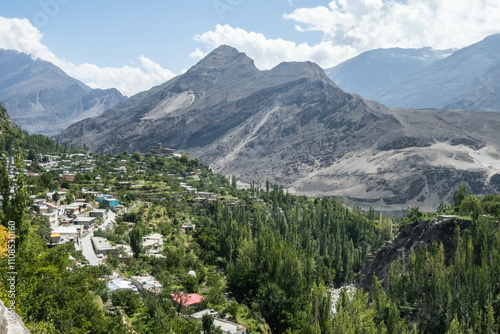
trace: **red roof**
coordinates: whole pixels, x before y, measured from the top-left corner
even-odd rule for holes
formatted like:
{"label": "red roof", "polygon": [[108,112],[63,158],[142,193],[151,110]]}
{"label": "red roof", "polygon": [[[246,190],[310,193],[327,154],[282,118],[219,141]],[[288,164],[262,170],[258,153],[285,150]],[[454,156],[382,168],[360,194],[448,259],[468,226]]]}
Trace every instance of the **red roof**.
{"label": "red roof", "polygon": [[173,300],[180,305],[182,300],[182,306],[186,306],[193,305],[199,303],[205,299],[201,296],[195,293],[190,294],[186,295],[183,291],[178,294],[171,294]]}

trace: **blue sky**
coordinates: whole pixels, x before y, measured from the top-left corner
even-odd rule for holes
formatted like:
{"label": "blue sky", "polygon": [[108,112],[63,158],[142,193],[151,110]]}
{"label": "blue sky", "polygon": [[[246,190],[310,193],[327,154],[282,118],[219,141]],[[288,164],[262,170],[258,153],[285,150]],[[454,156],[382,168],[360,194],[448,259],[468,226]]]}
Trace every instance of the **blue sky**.
{"label": "blue sky", "polygon": [[116,87],[128,96],[161,83],[191,67],[203,56],[220,44],[229,44],[248,54],[260,69],[270,68],[282,61],[315,61],[325,69],[367,50],[384,47],[418,47],[430,46],[437,49],[458,48],[474,43],[491,34],[500,32],[500,5],[498,0],[407,0],[403,2],[375,0],[342,0],[332,1],[310,0],[195,0],[184,1],[152,0],[146,2],[109,0],[104,1],[86,0],[25,0],[4,2],[0,11],[0,47],[30,53],[33,57],[51,61],[71,75],[94,87],[106,88]]}

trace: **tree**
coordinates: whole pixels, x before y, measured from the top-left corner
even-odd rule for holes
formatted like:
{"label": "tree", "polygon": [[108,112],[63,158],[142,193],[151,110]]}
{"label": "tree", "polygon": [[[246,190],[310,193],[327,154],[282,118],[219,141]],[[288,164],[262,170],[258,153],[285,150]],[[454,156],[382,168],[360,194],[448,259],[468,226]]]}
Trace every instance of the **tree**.
{"label": "tree", "polygon": [[130,232],[129,237],[130,235],[130,244],[135,258],[138,258],[143,252],[142,240],[143,236],[143,232],[141,228],[137,225],[135,225]]}
{"label": "tree", "polygon": [[58,192],[54,192],[53,196],[52,197],[53,201],[57,203],[59,201],[60,197]]}
{"label": "tree", "polygon": [[131,158],[137,161],[141,161],[142,160],[142,156],[140,152],[139,151],[136,151],[132,154]]}
{"label": "tree", "polygon": [[407,218],[409,222],[413,223],[417,222],[423,218],[423,214],[420,210],[419,207],[414,207],[410,209],[410,210],[407,214],[406,218]]}
{"label": "tree", "polygon": [[[28,211],[28,197],[26,177],[24,173],[24,159],[21,151],[18,151],[15,157],[15,163],[18,174],[16,180],[10,180],[7,169],[7,160],[5,156],[2,156],[2,162],[0,166],[0,194],[2,197],[2,210],[0,218],[5,227],[11,221],[15,223],[15,232],[17,241],[16,243],[16,247],[20,246],[27,236],[29,230]],[[15,189],[12,195],[11,193],[11,188]]]}
{"label": "tree", "polygon": [[189,162],[189,156],[185,153],[186,154],[182,154],[180,158],[180,162],[184,164],[188,162]]}
{"label": "tree", "polygon": [[468,196],[462,200],[459,208],[459,212],[462,214],[471,215],[471,217],[473,221],[477,221],[482,211],[482,207],[480,202],[477,198],[477,197],[473,195]]}
{"label": "tree", "polygon": [[456,191],[455,191],[453,196],[455,208],[458,209],[460,206],[462,201],[469,195],[469,191],[467,186],[464,184],[460,184],[460,185]]}
{"label": "tree", "polygon": [[202,318],[202,322],[203,332],[205,334],[223,334],[222,330],[214,325],[213,317],[209,314],[205,314]]}
{"label": "tree", "polygon": [[231,184],[232,188],[236,189],[237,185],[237,179],[235,175],[233,174],[232,173],[231,180]]}

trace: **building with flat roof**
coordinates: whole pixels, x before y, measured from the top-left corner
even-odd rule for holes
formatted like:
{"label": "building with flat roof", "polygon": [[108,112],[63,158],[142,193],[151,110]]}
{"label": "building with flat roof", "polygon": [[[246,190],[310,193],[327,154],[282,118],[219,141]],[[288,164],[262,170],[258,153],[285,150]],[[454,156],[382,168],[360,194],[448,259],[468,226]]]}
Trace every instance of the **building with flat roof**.
{"label": "building with flat roof", "polygon": [[218,312],[212,309],[206,309],[192,314],[189,316],[193,319],[201,321],[203,316],[208,314],[214,318],[213,323],[214,321],[214,326],[220,328],[224,334],[246,334],[246,328],[236,323],[226,320],[218,318]]}
{"label": "building with flat roof", "polygon": [[136,286],[130,281],[119,279],[115,279],[107,283],[107,288],[112,292],[119,290],[131,290],[135,292],[139,292]]}
{"label": "building with flat roof", "polygon": [[149,249],[158,248],[161,250],[163,247],[163,235],[159,234],[151,234],[144,237],[143,238],[143,244],[142,242],[143,247]]}
{"label": "building with flat roof", "polygon": [[162,285],[152,276],[147,274],[143,274],[140,276],[132,276],[131,279],[132,283],[140,290],[144,290],[153,294],[157,295],[161,293],[162,289]]}
{"label": "building with flat roof", "polygon": [[53,237],[58,237],[60,238],[58,242],[70,241],[70,242],[78,240],[76,239],[80,237],[81,237],[81,230],[78,230],[77,227],[73,226],[60,226],[52,229],[51,238],[53,234],[55,236]]}
{"label": "building with flat roof", "polygon": [[101,218],[104,220],[106,219],[107,215],[107,214],[106,210],[100,209],[97,209],[90,211],[90,217]]}
{"label": "building with flat roof", "polygon": [[96,217],[78,217],[74,219],[73,223],[79,225],[83,225],[85,229],[87,229],[95,224]]}
{"label": "building with flat roof", "polygon": [[109,253],[113,251],[115,249],[114,248],[108,240],[104,238],[98,237],[92,237],[92,243],[94,250],[96,254],[102,254],[104,255]]}

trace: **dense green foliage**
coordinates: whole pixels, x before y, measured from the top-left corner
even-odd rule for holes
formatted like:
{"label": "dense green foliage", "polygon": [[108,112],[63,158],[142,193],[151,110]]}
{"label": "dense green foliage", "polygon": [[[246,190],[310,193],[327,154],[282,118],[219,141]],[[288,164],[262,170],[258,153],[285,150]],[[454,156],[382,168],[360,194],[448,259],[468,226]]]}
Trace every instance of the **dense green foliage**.
{"label": "dense green foliage", "polygon": [[404,315],[418,322],[420,331],[435,333],[443,333],[452,327],[452,323],[455,318],[464,330],[472,333],[494,333],[498,327],[494,324],[499,322],[500,308],[500,232],[498,228],[498,223],[492,223],[482,220],[472,224],[472,231],[461,231],[457,226],[454,241],[456,245],[454,252],[448,264],[446,263],[443,245],[434,244],[430,249],[421,249],[418,253],[412,252],[409,257],[408,264],[401,260],[392,263],[389,278],[389,294],[391,301],[395,303]]}

